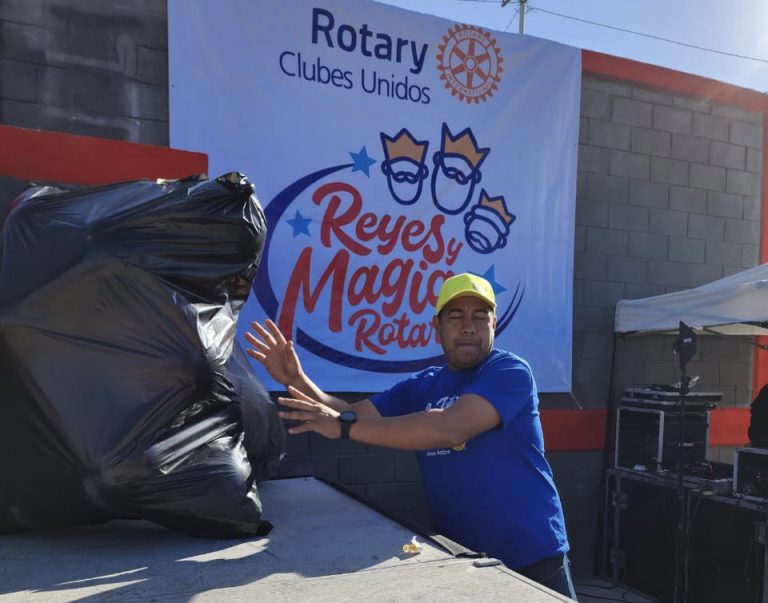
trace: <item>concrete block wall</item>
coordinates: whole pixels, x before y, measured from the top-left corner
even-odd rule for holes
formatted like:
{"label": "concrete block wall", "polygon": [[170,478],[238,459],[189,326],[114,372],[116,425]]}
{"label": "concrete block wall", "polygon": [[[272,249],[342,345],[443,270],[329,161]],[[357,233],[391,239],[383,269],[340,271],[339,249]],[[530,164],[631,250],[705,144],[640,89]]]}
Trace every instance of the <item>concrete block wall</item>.
{"label": "concrete block wall", "polygon": [[167,13],[165,0],[91,0],[84,2],[69,0],[3,0],[0,7],[0,124],[168,146],[168,122]]}
{"label": "concrete block wall", "polygon": [[[680,380],[680,370],[673,352],[674,336],[614,337],[613,328],[616,301],[623,298],[640,298],[695,287],[758,264],[763,148],[763,116],[620,81],[584,77],[582,81],[574,262],[573,395],[583,408],[606,408],[617,402],[626,386],[670,385]],[[550,454],[574,546],[575,570],[583,571],[598,548],[602,524],[602,486],[606,457],[596,453]],[[722,407],[747,406],[751,401],[753,347],[744,338],[701,337],[697,354],[687,366],[688,376],[698,376],[697,391],[722,391]],[[731,463],[733,449],[710,449],[709,459]]]}
{"label": "concrete block wall", "polygon": [[303,434],[289,437],[286,458],[281,462],[280,477],[294,477],[311,475],[342,484],[363,499],[370,501],[384,512],[421,526],[431,526],[421,485],[420,475],[415,455],[409,452],[400,452],[350,441],[328,440],[316,434]]}
{"label": "concrete block wall", "polygon": [[[627,386],[677,383],[681,375],[672,351],[673,337],[650,336],[614,338],[612,331],[615,304],[619,299],[646,297],[694,287],[757,265],[759,250],[763,148],[762,115],[621,82],[584,77],[582,87],[574,281],[574,373],[573,392],[583,407],[604,407]],[[699,352],[687,367],[689,376],[699,376],[698,391],[723,391],[723,406],[745,406],[751,402],[752,347],[743,339],[721,339],[705,337],[699,339]],[[611,386],[614,343],[616,348],[613,392]]]}

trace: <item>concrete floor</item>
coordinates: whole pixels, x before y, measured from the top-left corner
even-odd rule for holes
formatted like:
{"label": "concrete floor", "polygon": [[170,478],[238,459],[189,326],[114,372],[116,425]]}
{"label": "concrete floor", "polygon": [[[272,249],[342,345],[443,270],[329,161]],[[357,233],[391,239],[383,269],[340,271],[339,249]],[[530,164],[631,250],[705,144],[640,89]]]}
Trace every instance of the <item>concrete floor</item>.
{"label": "concrete floor", "polygon": [[[484,567],[472,559],[456,559],[438,545],[425,541],[419,555],[403,555],[401,547],[412,539],[413,532],[326,484],[308,477],[262,483],[260,494],[274,528],[267,537],[235,540],[196,539],[170,531],[145,521],[112,521],[105,524],[15,535],[0,535],[0,603],[56,603],[80,601],[117,603],[131,601],[183,602],[276,601],[383,601],[418,600],[465,601],[469,600],[538,603],[568,600],[508,570],[502,565]],[[580,603],[647,603],[653,601],[623,586],[596,577],[575,582]]]}
{"label": "concrete floor", "polygon": [[14,535],[0,535],[0,602],[5,603],[60,603],[74,601],[117,603],[137,601],[215,603],[238,601],[300,602],[379,601],[500,601],[518,603],[549,603],[570,600],[485,559],[455,558],[442,547],[425,540],[418,555],[403,554],[403,545],[411,541],[413,532],[330,486],[311,477],[270,481],[260,486],[260,495],[273,529],[268,536],[233,540],[195,539],[143,521],[116,520],[100,525]]}

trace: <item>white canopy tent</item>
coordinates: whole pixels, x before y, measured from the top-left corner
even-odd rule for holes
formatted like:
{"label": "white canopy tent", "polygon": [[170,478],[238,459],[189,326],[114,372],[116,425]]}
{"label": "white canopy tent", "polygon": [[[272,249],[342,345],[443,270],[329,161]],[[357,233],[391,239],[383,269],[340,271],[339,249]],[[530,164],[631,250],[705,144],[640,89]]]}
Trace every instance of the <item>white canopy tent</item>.
{"label": "white canopy tent", "polygon": [[622,299],[617,303],[613,330],[618,333],[640,332],[677,333],[681,321],[695,330],[725,335],[768,335],[768,262],[719,280],[688,290],[640,299]]}

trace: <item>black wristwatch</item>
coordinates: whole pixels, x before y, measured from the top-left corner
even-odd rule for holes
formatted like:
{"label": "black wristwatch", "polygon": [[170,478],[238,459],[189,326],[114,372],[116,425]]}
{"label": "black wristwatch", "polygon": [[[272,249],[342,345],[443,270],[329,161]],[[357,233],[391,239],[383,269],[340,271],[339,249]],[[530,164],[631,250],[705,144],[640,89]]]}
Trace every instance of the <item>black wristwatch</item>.
{"label": "black wristwatch", "polygon": [[339,414],[338,418],[340,423],[341,429],[341,439],[349,439],[351,426],[357,421],[357,416],[355,412],[349,410],[345,410]]}

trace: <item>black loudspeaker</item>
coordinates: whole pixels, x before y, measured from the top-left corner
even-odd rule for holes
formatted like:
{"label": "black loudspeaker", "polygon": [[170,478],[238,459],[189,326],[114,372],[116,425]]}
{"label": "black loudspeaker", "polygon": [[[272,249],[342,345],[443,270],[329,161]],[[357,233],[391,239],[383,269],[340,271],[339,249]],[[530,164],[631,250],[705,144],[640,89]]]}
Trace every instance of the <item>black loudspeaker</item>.
{"label": "black loudspeaker", "polygon": [[[666,603],[768,603],[768,591],[764,593],[766,554],[766,506],[739,498],[703,494],[700,488],[685,486],[682,491],[675,480],[621,470],[609,470],[608,477],[605,550],[606,575],[632,588]],[[681,509],[685,509],[688,532],[687,539],[678,541]],[[681,491],[686,500],[680,504]]]}
{"label": "black loudspeaker", "polygon": [[765,555],[765,510],[757,506],[734,503],[733,499],[697,497],[691,500],[689,513],[691,524],[688,545],[688,556],[687,603],[721,603],[727,601],[749,603],[760,603],[765,600],[763,595]]}
{"label": "black loudspeaker", "polygon": [[607,534],[607,575],[615,580],[662,601],[671,603],[674,599],[675,579],[675,540],[680,506],[676,491],[663,483],[657,483],[653,480],[635,478],[623,472],[611,471],[609,479],[609,502]]}

